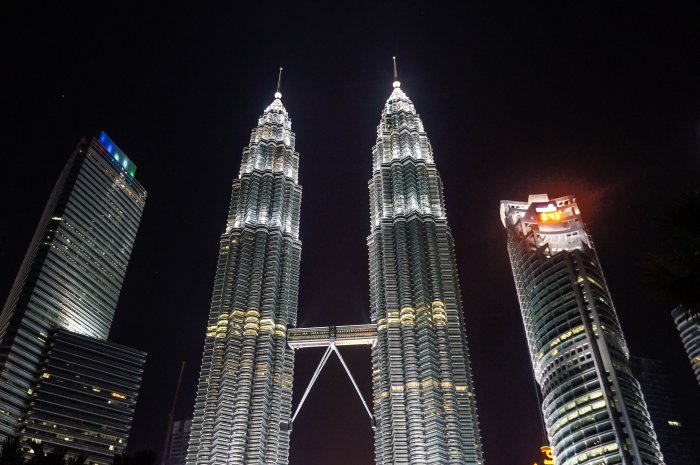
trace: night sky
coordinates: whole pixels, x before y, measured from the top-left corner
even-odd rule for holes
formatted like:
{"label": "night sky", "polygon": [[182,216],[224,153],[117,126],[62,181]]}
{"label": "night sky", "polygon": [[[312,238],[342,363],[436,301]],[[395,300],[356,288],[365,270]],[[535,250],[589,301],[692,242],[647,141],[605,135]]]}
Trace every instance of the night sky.
{"label": "night sky", "polygon": [[[281,91],[297,137],[303,195],[301,225],[302,253],[298,326],[369,323],[367,236],[369,232],[368,183],[377,124],[392,83],[391,55],[397,55],[402,86],[422,117],[444,182],[449,222],[454,233],[487,465],[532,464],[541,440],[537,400],[498,208],[500,199],[526,200],[529,193],[575,194],[596,244],[632,354],[666,360],[684,402],[694,402],[685,421],[698,423],[698,389],[669,314],[673,303],[653,299],[640,264],[659,238],[663,210],[698,183],[700,167],[700,4],[696,2],[499,2],[440,4],[436,2],[375,4],[365,7],[349,2],[251,3],[162,2],[161,6],[121,2],[11,2],[4,3],[0,21],[1,40],[0,153],[5,180],[0,184],[0,299],[5,299],[48,196],[67,158],[80,139],[103,128],[138,166],[137,178],[150,192],[109,339],[149,352],[129,449],[161,449],[181,359],[187,363],[176,417],[191,416],[221,232],[225,225],[232,180],[239,172],[241,153],[260,114],[273,98],[279,66],[285,66]],[[292,436],[291,464],[373,464],[373,437],[369,421],[338,361],[332,358],[297,419]],[[348,347],[344,352],[368,400],[371,389],[369,349]],[[323,351],[309,349],[297,353],[294,407]]]}

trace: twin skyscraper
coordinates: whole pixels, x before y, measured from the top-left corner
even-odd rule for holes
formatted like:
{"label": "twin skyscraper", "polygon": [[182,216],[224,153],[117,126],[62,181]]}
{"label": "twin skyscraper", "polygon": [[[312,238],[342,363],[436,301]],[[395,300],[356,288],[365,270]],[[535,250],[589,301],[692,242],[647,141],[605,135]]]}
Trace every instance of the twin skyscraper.
{"label": "twin skyscraper", "polygon": [[[234,181],[229,214],[221,243],[187,460],[188,465],[287,465],[292,416],[292,391],[295,350],[307,346],[329,346],[314,379],[334,346],[371,341],[376,464],[381,465],[447,465],[480,464],[484,462],[453,240],[447,221],[441,181],[427,134],[414,106],[397,81],[383,109],[372,154],[369,251],[371,326],[296,329],[301,242],[298,237],[302,186],[298,184],[299,159],[290,119],[279,92],[260,118],[243,153],[240,174]],[[534,196],[527,202],[503,202],[501,210],[536,377],[545,395],[543,410],[555,455],[561,465],[615,463],[634,465],[663,463],[639,387],[629,371],[627,350],[592,243],[584,229],[574,197],[551,200],[545,196]]]}
{"label": "twin skyscraper", "polygon": [[[371,319],[376,328],[372,359],[376,463],[381,465],[483,463],[475,399],[452,237],[446,219],[441,181],[434,162],[431,146],[414,106],[397,82],[383,110],[373,151],[373,173],[370,182],[370,234],[369,239]],[[289,451],[294,353],[287,340],[297,321],[297,300],[301,246],[299,231],[301,188],[298,183],[299,159],[289,117],[278,92],[252,132],[249,146],[244,149],[239,177],[235,179],[227,225],[220,242],[220,251],[191,434],[188,464],[287,464]],[[328,333],[329,340],[340,336],[333,331]]]}

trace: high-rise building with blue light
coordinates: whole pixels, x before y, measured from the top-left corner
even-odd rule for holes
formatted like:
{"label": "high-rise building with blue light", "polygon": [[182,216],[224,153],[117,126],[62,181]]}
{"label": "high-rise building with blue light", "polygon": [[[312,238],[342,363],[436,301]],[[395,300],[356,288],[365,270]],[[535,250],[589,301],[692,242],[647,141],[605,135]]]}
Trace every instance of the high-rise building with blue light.
{"label": "high-rise building with blue light", "polygon": [[663,460],[641,389],[630,368],[629,353],[593,243],[585,227],[575,197],[569,196],[552,199],[544,194],[530,196],[528,201],[501,201],[500,218],[507,232],[507,245],[535,377],[543,394],[542,410],[556,463],[560,465],[596,465],[600,464],[661,465]]}
{"label": "high-rise building with blue light", "polygon": [[[71,155],[50,196],[0,316],[0,436],[16,435],[22,432],[30,404],[34,399],[54,332],[59,329],[93,340],[104,341],[108,336],[146,198],[146,192],[135,178],[136,166],[103,131],[99,137],[82,141]],[[60,444],[67,445],[65,439],[59,439]]]}

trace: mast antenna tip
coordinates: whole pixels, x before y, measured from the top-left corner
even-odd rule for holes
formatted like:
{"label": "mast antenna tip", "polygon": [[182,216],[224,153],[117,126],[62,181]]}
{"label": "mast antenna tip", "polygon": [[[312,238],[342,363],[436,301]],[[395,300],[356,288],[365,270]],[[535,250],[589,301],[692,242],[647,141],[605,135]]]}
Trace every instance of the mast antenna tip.
{"label": "mast antenna tip", "polygon": [[400,86],[400,84],[398,80],[398,74],[397,70],[396,57],[394,56],[392,57],[393,61],[393,72],[394,82],[393,86],[396,88]]}
{"label": "mast antenna tip", "polygon": [[275,97],[276,99],[280,99],[282,95],[281,94],[280,89],[281,91],[281,80],[283,68],[284,67],[280,67],[279,70],[278,81],[277,85],[277,89],[275,93]]}

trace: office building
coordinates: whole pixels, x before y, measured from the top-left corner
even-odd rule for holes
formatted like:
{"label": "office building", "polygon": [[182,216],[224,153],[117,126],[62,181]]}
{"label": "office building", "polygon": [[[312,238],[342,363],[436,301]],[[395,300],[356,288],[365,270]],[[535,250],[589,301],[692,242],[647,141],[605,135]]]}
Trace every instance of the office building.
{"label": "office building", "polygon": [[542,411],[557,465],[573,465],[621,463],[627,465],[661,465],[663,461],[649,415],[638,383],[632,374],[629,364],[629,353],[594,245],[585,227],[575,198],[571,195],[550,200],[546,194],[529,196],[528,201],[501,201],[500,218],[507,231],[507,245],[535,376],[543,395]]}
{"label": "office building", "polygon": [[[51,353],[50,344],[61,344],[62,334],[73,333],[77,336],[85,336],[84,345],[107,338],[146,198],[146,191],[135,179],[136,166],[103,131],[97,138],[82,141],[71,155],[50,196],[0,316],[0,436],[17,435],[22,432],[34,393],[42,383],[42,367]],[[66,332],[54,333],[58,328]]]}
{"label": "office building", "polygon": [[428,137],[412,102],[395,79],[392,92],[383,109],[373,150],[372,178],[369,183],[371,232],[368,238],[369,256],[371,321],[377,325],[377,341],[372,350],[372,361],[375,431],[375,461],[377,465],[412,464],[482,464],[483,457],[462,302],[459,287],[453,240],[447,221],[442,185]]}
{"label": "office building", "polygon": [[62,329],[56,329],[50,334],[40,375],[31,395],[30,405],[22,434],[23,440],[34,440],[69,448],[69,455],[85,454],[88,458],[86,462],[102,465],[111,465],[114,455],[123,452],[127,443],[145,362],[146,353],[107,341],[98,340]]}
{"label": "office building", "polygon": [[302,190],[298,183],[299,155],[295,150],[295,135],[291,130],[291,122],[278,90],[273,101],[264,111],[251,135],[249,145],[244,149],[239,177],[234,180],[228,220],[220,241],[220,250],[207,329],[187,459],[189,465],[232,463],[286,464],[288,459],[294,353],[287,344],[286,329],[296,324],[300,257],[299,220]]}

